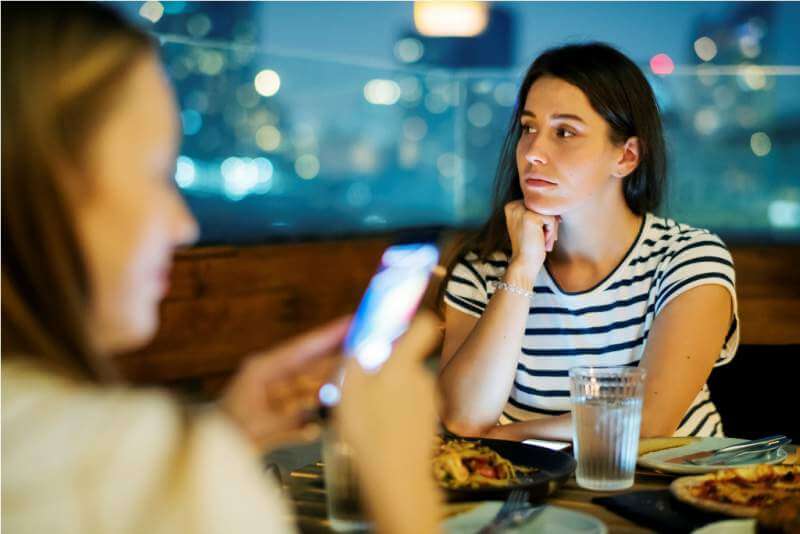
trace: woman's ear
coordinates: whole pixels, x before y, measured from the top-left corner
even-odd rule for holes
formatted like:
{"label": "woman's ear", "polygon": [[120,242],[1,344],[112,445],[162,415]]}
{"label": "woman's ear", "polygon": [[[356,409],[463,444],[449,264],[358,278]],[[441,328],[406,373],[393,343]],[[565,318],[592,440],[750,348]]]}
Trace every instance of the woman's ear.
{"label": "woman's ear", "polygon": [[624,144],[621,156],[615,165],[613,176],[619,178],[623,178],[634,172],[640,163],[640,143],[638,137],[629,137]]}

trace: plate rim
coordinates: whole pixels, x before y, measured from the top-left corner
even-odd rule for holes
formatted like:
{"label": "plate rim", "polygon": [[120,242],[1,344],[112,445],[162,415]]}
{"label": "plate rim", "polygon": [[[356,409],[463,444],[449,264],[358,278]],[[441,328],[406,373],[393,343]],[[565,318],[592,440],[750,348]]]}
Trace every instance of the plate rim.
{"label": "plate rim", "polygon": [[[789,455],[786,449],[782,447],[778,450],[776,457],[768,461],[762,461],[744,464],[690,465],[692,464],[673,464],[667,463],[661,460],[652,460],[651,456],[666,454],[668,450],[674,453],[684,448],[693,448],[705,440],[736,440],[729,443],[730,444],[742,443],[750,440],[742,438],[724,437],[704,437],[698,442],[663,450],[649,452],[641,456],[637,460],[637,465],[650,469],[668,473],[683,475],[701,475],[725,469],[746,468],[761,464],[765,464],[772,465],[780,463]],[[695,452],[700,452],[705,449],[700,449]]]}
{"label": "plate rim", "polygon": [[[556,510],[556,513],[566,513],[579,516],[585,520],[592,522],[595,527],[600,529],[597,531],[601,534],[608,534],[608,527],[601,519],[587,512],[549,503],[544,503],[545,509],[542,513],[543,516],[548,510]],[[504,501],[498,500],[487,500],[477,507],[464,514],[470,513],[479,507],[491,503],[495,503],[501,506]],[[536,526],[535,525],[537,518],[529,523],[530,527]],[[527,531],[523,529],[519,531],[524,534]],[[457,515],[447,519],[453,519],[459,515]]]}

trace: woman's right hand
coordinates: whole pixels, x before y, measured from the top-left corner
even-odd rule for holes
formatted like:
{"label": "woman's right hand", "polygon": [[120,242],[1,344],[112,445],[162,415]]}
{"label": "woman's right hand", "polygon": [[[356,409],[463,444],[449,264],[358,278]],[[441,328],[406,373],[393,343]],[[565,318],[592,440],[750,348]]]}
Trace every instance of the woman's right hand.
{"label": "woman's right hand", "polygon": [[559,222],[558,217],[539,214],[526,208],[522,199],[509,202],[505,206],[505,217],[512,248],[512,256],[509,263],[509,271],[515,271],[517,276],[522,276],[524,285],[532,285],[545,260],[546,253],[552,251],[553,245],[557,239]]}

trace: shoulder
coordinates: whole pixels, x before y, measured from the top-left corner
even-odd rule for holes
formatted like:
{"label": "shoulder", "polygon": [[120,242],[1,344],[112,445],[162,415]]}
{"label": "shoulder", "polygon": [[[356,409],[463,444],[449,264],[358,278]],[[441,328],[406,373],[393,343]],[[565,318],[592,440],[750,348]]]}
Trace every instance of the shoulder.
{"label": "shoulder", "polygon": [[710,258],[721,258],[732,265],[731,255],[724,241],[716,234],[706,229],[677,222],[672,219],[650,215],[651,220],[643,242],[659,253],[659,264],[673,264],[689,257],[696,259],[701,257]]}
{"label": "shoulder", "polygon": [[2,423],[5,431],[14,434],[21,441],[35,447],[37,443],[58,443],[65,458],[70,453],[79,454],[87,446],[97,447],[98,436],[110,441],[137,436],[165,436],[173,434],[183,426],[184,412],[179,403],[167,393],[156,390],[139,390],[118,386],[103,386],[80,382],[23,362],[17,362],[4,366],[2,370]]}

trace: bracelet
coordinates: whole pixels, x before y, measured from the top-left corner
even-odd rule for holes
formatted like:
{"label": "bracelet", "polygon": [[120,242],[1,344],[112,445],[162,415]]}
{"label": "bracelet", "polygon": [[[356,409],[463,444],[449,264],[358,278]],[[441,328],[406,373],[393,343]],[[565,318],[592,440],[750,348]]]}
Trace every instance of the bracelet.
{"label": "bracelet", "polygon": [[528,291],[519,286],[500,281],[493,283],[495,290],[501,289],[524,297],[529,298],[533,297],[534,293],[532,291]]}

